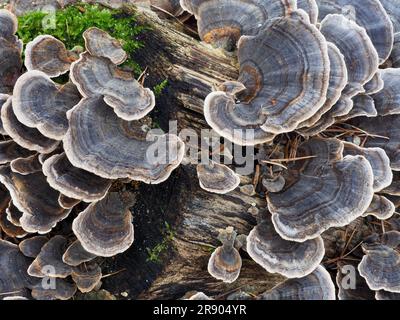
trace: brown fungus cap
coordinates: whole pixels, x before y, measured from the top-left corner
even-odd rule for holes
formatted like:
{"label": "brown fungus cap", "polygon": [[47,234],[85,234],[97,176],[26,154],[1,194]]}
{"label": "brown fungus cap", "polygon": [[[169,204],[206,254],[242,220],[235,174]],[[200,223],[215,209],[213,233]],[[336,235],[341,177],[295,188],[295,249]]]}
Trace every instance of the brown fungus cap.
{"label": "brown fungus cap", "polygon": [[47,237],[43,236],[35,236],[24,240],[19,243],[19,248],[22,253],[27,257],[32,258],[36,258],[40,253],[43,246],[49,241]]}
{"label": "brown fungus cap", "polygon": [[238,251],[234,246],[235,240],[237,234],[232,227],[229,227],[224,230],[221,230],[218,238],[221,242],[222,246],[218,247],[212,254],[209,260],[208,265],[208,271],[212,277],[227,283],[231,283],[235,281],[239,276],[242,264],[242,260]]}
{"label": "brown fungus cap", "polygon": [[104,102],[101,98],[83,99],[75,108],[68,112],[69,124],[69,129],[63,141],[65,152],[72,165],[107,179],[122,179],[127,178],[151,184],[156,184],[167,180],[173,170],[177,168],[183,159],[185,149],[183,141],[175,135],[169,134],[149,137],[142,127],[141,123],[135,121],[131,122],[120,119]]}
{"label": "brown fungus cap", "polygon": [[7,140],[5,141],[1,141],[0,144],[0,164],[7,164],[14,160],[19,158],[31,156],[33,152],[22,147],[12,140]]}
{"label": "brown fungus cap", "polygon": [[367,159],[362,156],[349,156],[343,157],[343,145],[338,139],[329,139],[313,138],[302,144],[298,150],[298,156],[311,157],[290,165],[286,175],[286,186],[280,193],[269,193],[267,197],[269,210],[272,214],[272,220],[279,235],[285,239],[301,242],[318,237],[322,233],[329,228],[344,226],[362,215],[370,205],[374,193],[373,186],[373,172],[370,164]]}
{"label": "brown fungus cap", "polygon": [[93,27],[86,30],[83,35],[85,42],[85,46],[88,52],[93,56],[108,58],[113,64],[118,65],[124,63],[128,56],[127,53],[123,50],[122,45],[118,40],[113,38],[106,32],[96,27]]}
{"label": "brown fungus cap", "polygon": [[68,300],[72,298],[75,294],[77,290],[76,285],[65,280],[58,278],[53,279],[55,288],[48,287],[50,288],[45,287],[41,284],[34,286],[31,293],[33,298],[37,300]]}
{"label": "brown fungus cap", "polygon": [[28,71],[37,70],[43,72],[50,77],[54,78],[66,73],[69,71],[71,63],[77,60],[78,56],[76,53],[68,51],[65,46],[64,43],[50,35],[42,35],[37,37],[32,41],[27,44],[25,52],[25,65]]}
{"label": "brown fungus cap", "polygon": [[20,122],[15,115],[12,104],[12,99],[11,96],[3,106],[1,110],[1,120],[5,131],[16,143],[25,148],[29,150],[43,153],[47,153],[51,152],[57,148],[59,144],[59,141],[48,138],[43,135],[37,129],[26,126]]}
{"label": "brown fungus cap", "polygon": [[78,239],[69,246],[63,255],[62,260],[67,264],[75,267],[86,262],[88,262],[96,258],[97,256],[93,254],[88,252],[84,249]]}
{"label": "brown fungus cap", "polygon": [[231,169],[225,165],[216,163],[214,161],[210,161],[209,164],[201,164],[197,165],[197,174],[201,188],[209,192],[223,194],[228,193],[232,191],[238,187],[240,183],[240,177]]}
{"label": "brown fungus cap", "polygon": [[31,233],[38,232],[42,234],[48,233],[57,223],[67,217],[70,211],[59,207],[58,200],[59,193],[53,189],[47,184],[45,176],[40,172],[24,175],[12,172],[9,166],[4,166],[0,168],[0,180],[6,187],[10,193],[14,204],[23,214],[20,222],[23,229]]}
{"label": "brown fungus cap", "polygon": [[111,192],[103,199],[97,202],[91,204],[74,219],[72,226],[73,231],[84,249],[88,252],[98,256],[106,257],[110,257],[126,251],[132,244],[134,240],[134,228],[132,222],[132,215],[129,209],[133,204],[132,194],[122,194],[115,192]]}
{"label": "brown fungus cap", "polygon": [[121,70],[107,58],[93,56],[86,52],[80,55],[80,59],[72,64],[70,76],[72,81],[78,88],[83,97],[90,97],[102,95],[104,100],[114,111],[119,117],[127,121],[138,120],[142,118],[152,111],[155,106],[155,97],[153,92],[149,89],[144,87],[135,79],[131,73]]}
{"label": "brown fungus cap", "polygon": [[66,116],[66,112],[76,105],[80,101],[81,97],[75,86],[70,82],[62,86],[55,83],[44,73],[40,71],[29,71],[18,79],[14,89],[12,103],[14,114],[21,123],[29,127],[37,129],[46,137],[56,140],[61,140],[65,134],[68,128],[68,121]]}
{"label": "brown fungus cap", "polygon": [[17,80],[20,76],[22,71],[22,61],[20,47],[16,44],[10,42],[4,38],[0,37],[0,62],[1,60],[0,71],[1,76],[0,79],[0,93],[5,94],[10,94],[13,92],[13,88]]}
{"label": "brown fungus cap", "polygon": [[[7,218],[10,222],[16,226],[21,226],[21,224],[20,220],[22,217],[23,213],[14,205],[12,201],[11,201],[10,201],[7,208],[6,209]],[[11,200],[11,198],[9,199]]]}
{"label": "brown fungus cap", "polygon": [[247,238],[247,252],[251,258],[269,272],[281,274],[289,278],[298,278],[306,276],[315,270],[321,262],[325,253],[324,243],[321,237],[306,241],[302,243],[284,240],[277,234],[269,217],[260,222],[250,233]]}
{"label": "brown fungus cap", "polygon": [[38,159],[38,154],[37,154],[24,158],[19,158],[14,160],[10,162],[10,167],[12,171],[20,174],[25,175],[42,171],[42,166]]}
{"label": "brown fungus cap", "polygon": [[73,268],[71,276],[77,287],[80,292],[85,293],[92,291],[100,283],[102,276],[102,272],[100,267],[97,263],[93,262],[87,262],[89,263],[84,263],[78,266]]}
{"label": "brown fungus cap", "polygon": [[64,195],[74,199],[90,202],[100,200],[105,197],[106,194],[111,186],[111,180],[105,179],[95,175],[87,171],[72,166],[65,154],[63,153],[58,155],[54,155],[47,159],[43,164],[43,174],[47,177],[47,181],[51,187],[57,190]]}
{"label": "brown fungus cap", "polygon": [[7,219],[7,215],[6,210],[3,210],[0,214],[0,229],[8,236],[12,238],[22,238],[26,236],[27,232],[20,227],[15,225]]}
{"label": "brown fungus cap", "polygon": [[72,274],[72,267],[66,264],[62,260],[62,256],[67,246],[67,239],[59,235],[57,235],[52,238],[45,244],[42,247],[39,254],[28,268],[28,274],[32,276],[43,278],[45,277],[58,278],[65,278]]}
{"label": "brown fungus cap", "polygon": [[81,200],[70,198],[60,193],[58,200],[58,202],[60,205],[62,207],[66,209],[71,209],[77,205],[81,202]]}

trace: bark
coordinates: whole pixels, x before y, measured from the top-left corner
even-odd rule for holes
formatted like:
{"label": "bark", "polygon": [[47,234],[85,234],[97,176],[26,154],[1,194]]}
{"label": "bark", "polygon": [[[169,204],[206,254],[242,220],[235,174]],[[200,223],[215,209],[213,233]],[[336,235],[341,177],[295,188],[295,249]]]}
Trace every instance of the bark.
{"label": "bark", "polygon": [[[200,190],[193,166],[182,166],[167,182],[159,186],[139,186],[139,202],[134,209],[136,239],[134,246],[125,254],[117,258],[110,271],[123,269],[124,271],[105,282],[105,287],[116,293],[128,290],[130,298],[151,299],[174,299],[182,297],[186,292],[194,290],[221,297],[233,290],[240,288],[252,293],[257,293],[272,287],[283,280],[281,276],[270,274],[256,264],[243,251],[243,267],[239,278],[234,284],[225,284],[212,278],[207,271],[207,263],[213,249],[219,245],[217,238],[219,228],[233,227],[240,233],[247,234],[256,223],[255,218],[247,211],[251,206],[266,207],[265,199],[247,196],[236,190],[226,195],[216,195]],[[202,112],[204,99],[214,85],[226,80],[236,79],[238,71],[234,55],[230,56],[201,42],[192,36],[185,34],[182,26],[174,21],[160,20],[153,12],[141,11],[138,17],[139,23],[150,27],[150,31],[144,33],[145,48],[134,57],[141,65],[149,67],[145,85],[150,86],[168,78],[168,87],[165,93],[158,99],[156,116],[163,129],[167,129],[168,120],[177,119],[179,129],[190,128],[197,130],[207,127]],[[165,236],[156,229],[164,220],[169,222],[174,235],[168,245],[170,249],[163,257],[161,263],[156,264],[146,261],[146,247],[159,243]]]}

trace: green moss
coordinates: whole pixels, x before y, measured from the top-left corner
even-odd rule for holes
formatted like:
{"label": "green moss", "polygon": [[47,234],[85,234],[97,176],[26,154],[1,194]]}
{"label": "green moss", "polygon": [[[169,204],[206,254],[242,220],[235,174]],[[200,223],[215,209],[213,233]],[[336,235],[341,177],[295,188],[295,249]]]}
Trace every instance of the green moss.
{"label": "green moss", "polygon": [[167,222],[165,222],[165,229],[163,232],[164,236],[163,240],[152,248],[146,248],[148,255],[147,261],[150,262],[156,263],[160,263],[162,254],[170,248],[172,240],[174,239],[175,235],[175,233]]}
{"label": "green moss", "polygon": [[[50,28],[44,29],[42,21],[46,18],[47,14],[42,12],[33,12],[19,17],[19,25],[18,36],[22,39],[25,44],[32,40],[39,35],[49,34],[64,42],[68,49],[72,49],[77,46],[84,47],[84,41],[82,35],[85,30],[91,27],[97,27],[108,32],[115,38],[121,41],[125,50],[130,56],[138,49],[143,47],[143,44],[137,40],[138,35],[145,30],[145,27],[137,25],[135,15],[125,13],[120,10],[115,10],[103,7],[99,5],[80,4],[78,5],[69,6],[64,9],[56,11],[55,18],[56,16],[55,28]],[[140,74],[140,67],[130,57],[124,64],[133,68],[136,73]]]}
{"label": "green moss", "polygon": [[165,89],[168,85],[168,79],[166,79],[164,80],[160,83],[156,85],[153,89],[153,91],[156,97],[162,96],[161,95]]}

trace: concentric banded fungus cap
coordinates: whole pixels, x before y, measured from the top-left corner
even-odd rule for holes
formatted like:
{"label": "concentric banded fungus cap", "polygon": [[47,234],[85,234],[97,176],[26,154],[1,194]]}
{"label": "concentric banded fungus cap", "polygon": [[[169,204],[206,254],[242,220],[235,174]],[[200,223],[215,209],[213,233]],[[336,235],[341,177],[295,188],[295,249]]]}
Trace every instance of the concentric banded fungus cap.
{"label": "concentric banded fungus cap", "polygon": [[129,208],[134,202],[131,194],[120,194],[115,192],[111,192],[102,200],[91,204],[74,219],[72,228],[76,236],[84,249],[88,252],[98,256],[106,257],[110,257],[125,251],[131,246],[134,240],[134,230],[132,222],[132,216]]}
{"label": "concentric banded fungus cap", "polygon": [[328,53],[330,64],[329,87],[326,96],[326,100],[324,104],[321,109],[317,112],[310,118],[300,123],[299,127],[302,130],[298,130],[301,134],[308,135],[314,135],[315,130],[312,126],[317,123],[317,127],[320,122],[321,117],[331,109],[339,99],[343,90],[346,86],[348,81],[348,73],[346,63],[343,55],[335,44],[328,42]]}
{"label": "concentric banded fungus cap", "polygon": [[357,117],[375,117],[378,115],[373,98],[369,95],[363,94],[358,94],[358,95],[352,98],[352,109],[345,115],[334,118],[334,120],[339,122],[348,120]]}
{"label": "concentric banded fungus cap", "polygon": [[336,283],[338,287],[338,300],[374,300],[374,292],[370,290],[367,284],[363,278],[359,274],[357,270],[357,265],[350,261],[340,262],[338,264],[336,279]]}
{"label": "concentric banded fungus cap", "polygon": [[364,156],[369,162],[372,168],[374,177],[374,182],[373,187],[375,192],[381,191],[383,189],[387,187],[392,183],[393,175],[390,166],[390,161],[384,150],[380,148],[366,148],[360,147],[352,143],[343,142],[344,145],[343,156],[350,155],[354,156],[359,155]]}
{"label": "concentric banded fungus cap", "polygon": [[[10,97],[10,96],[6,94],[1,94],[0,92],[0,109],[1,109]],[[0,120],[0,134],[3,135],[7,135],[6,131],[5,131],[2,123]]]}
{"label": "concentric banded fungus cap", "polygon": [[383,196],[375,194],[371,203],[369,207],[363,215],[363,216],[367,216],[371,215],[376,217],[377,219],[384,220],[391,218],[395,212],[395,206],[393,202],[392,202],[387,198]]}
{"label": "concentric banded fungus cap", "polygon": [[400,233],[396,231],[390,231],[391,234],[386,236],[390,238],[387,244],[384,243],[389,239],[383,239],[384,241],[369,243],[365,242],[362,246],[365,255],[362,259],[358,267],[361,276],[364,277],[371,290],[384,290],[392,292],[400,293],[400,254],[397,250],[400,243]]}
{"label": "concentric banded fungus cap", "polygon": [[389,16],[393,24],[394,30],[394,32],[399,32],[400,30],[400,1],[398,0],[379,0],[382,5]]}
{"label": "concentric banded fungus cap", "polygon": [[32,276],[39,277],[65,278],[71,274],[72,270],[71,266],[65,264],[62,260],[62,256],[66,248],[67,244],[67,240],[62,236],[56,235],[47,242],[41,249],[39,254],[28,268],[28,274]]}
{"label": "concentric banded fungus cap", "polygon": [[325,253],[324,244],[322,238],[320,237],[300,243],[284,240],[277,234],[269,217],[260,223],[250,232],[247,238],[247,252],[253,260],[259,264],[269,272],[281,274],[289,278],[298,278],[303,277],[314,271],[321,262]]}
{"label": "concentric banded fungus cap", "polygon": [[10,167],[12,171],[20,174],[25,175],[41,171],[42,170],[42,166],[38,159],[38,154],[23,158],[19,158],[14,160],[10,162]]}
{"label": "concentric banded fungus cap", "polygon": [[21,146],[29,150],[45,153],[51,152],[59,146],[59,141],[48,138],[43,135],[35,128],[31,128],[22,124],[17,118],[14,113],[12,105],[12,99],[11,96],[3,106],[1,110],[1,120],[3,124],[3,127],[7,134],[17,143]]}
{"label": "concentric banded fungus cap", "polygon": [[[240,38],[238,52],[240,68],[239,82],[243,84],[246,89],[238,93],[236,97],[240,102],[236,103],[234,95],[220,91],[211,93],[206,99],[204,107],[205,117],[208,123],[218,134],[238,144],[254,144],[272,140],[274,134],[293,131],[299,124],[314,115],[325,103],[329,80],[330,67],[327,44],[324,38],[314,25],[310,24],[308,16],[301,9],[286,17],[273,19],[257,36]],[[260,128],[271,136],[261,134],[256,131],[253,143],[248,141],[244,143],[234,137],[234,130],[258,129]]]}
{"label": "concentric banded fungus cap", "polygon": [[88,262],[92,260],[97,257],[97,256],[86,251],[78,240],[76,240],[69,246],[63,255],[63,261],[67,264],[74,267],[86,262]]}
{"label": "concentric banded fungus cap", "polygon": [[336,300],[335,291],[335,286],[329,274],[324,267],[318,266],[312,273],[302,278],[294,279],[290,279],[280,284],[268,291],[260,295],[259,299],[264,300]]}
{"label": "concentric banded fungus cap", "polygon": [[380,116],[373,118],[360,117],[352,120],[351,124],[369,133],[368,138],[365,143],[364,146],[368,148],[378,147],[383,149],[386,153],[390,160],[390,165],[392,170],[399,171],[400,169],[400,131],[398,126],[400,119],[400,115],[390,115],[386,116]]}
{"label": "concentric banded fungus cap", "polygon": [[27,274],[27,270],[30,263],[30,259],[24,256],[19,250],[18,246],[7,241],[0,239],[0,264],[1,268],[0,277],[0,293],[1,295],[12,292],[16,294],[23,293],[25,289],[30,287],[34,284],[35,280]]}
{"label": "concentric banded fungus cap", "polygon": [[57,77],[68,72],[72,62],[78,60],[78,55],[75,53],[67,50],[63,42],[49,35],[42,35],[37,37],[32,41],[27,44],[25,52],[25,65],[28,71],[37,70],[43,72],[50,77]]}
{"label": "concentric banded fungus cap", "polygon": [[209,260],[208,265],[208,271],[212,277],[227,283],[231,283],[235,281],[239,276],[242,264],[242,260],[238,251],[234,246],[235,240],[237,234],[231,226],[226,229],[221,231],[218,237],[222,244],[222,246],[218,247],[212,254]]}
{"label": "concentric banded fungus cap", "polygon": [[383,69],[379,69],[375,74],[371,80],[364,85],[365,93],[366,94],[368,95],[375,94],[382,90],[384,86],[384,82],[382,78],[382,75],[381,70]]}
{"label": "concentric banded fungus cap", "polygon": [[378,53],[381,64],[388,58],[392,48],[393,40],[393,25],[388,15],[379,0],[365,0],[361,1],[357,0],[316,0],[319,8],[319,19],[322,20],[329,14],[339,14],[344,13],[350,16],[351,19],[355,19],[355,22],[361,27],[365,28],[375,47]]}
{"label": "concentric banded fungus cap", "polygon": [[390,292],[383,290],[381,290],[376,292],[375,297],[376,300],[400,300],[400,293],[396,293]]}
{"label": "concentric banded fungus cap", "polygon": [[[69,110],[79,102],[81,98],[75,86],[71,83],[60,86],[53,82],[47,75],[40,71],[29,71],[20,77],[15,85],[12,102],[14,113],[18,120],[23,124],[29,127],[36,128],[46,137],[57,140],[61,140],[68,128],[68,123],[66,113]],[[37,94],[39,91],[41,94]]]}
{"label": "concentric banded fungus cap", "polygon": [[92,291],[99,283],[101,281],[102,275],[101,269],[98,264],[93,262],[89,262],[73,268],[72,274],[71,275],[73,280],[76,284],[80,292],[84,293]]}
{"label": "concentric banded fungus cap", "polygon": [[24,230],[31,233],[38,232],[43,234],[48,232],[61,220],[68,216],[70,211],[60,207],[58,203],[58,193],[47,184],[45,176],[40,172],[26,175],[22,175],[12,172],[9,166],[4,166],[0,168],[0,180],[10,192],[14,204],[23,214],[20,223]]}
{"label": "concentric banded fungus cap", "polygon": [[209,192],[223,194],[228,193],[232,191],[238,187],[240,183],[240,177],[231,169],[225,165],[216,163],[216,162],[210,160],[209,164],[201,164],[197,165],[197,173],[199,181],[201,188]]}
{"label": "concentric banded fungus cap", "polygon": [[365,29],[359,26],[353,21],[340,14],[329,14],[321,22],[321,31],[327,40],[335,44],[344,56],[348,72],[348,83],[343,91],[343,95],[341,99],[351,98],[357,94],[364,92],[363,86],[372,79],[378,68],[379,64],[379,60],[377,52]]}
{"label": "concentric banded fungus cap", "polygon": [[43,246],[48,242],[48,238],[44,236],[34,236],[34,237],[26,239],[19,243],[19,248],[22,253],[27,257],[32,258],[36,258],[39,254]]}
{"label": "concentric banded fungus cap", "polygon": [[173,170],[179,166],[183,159],[185,149],[183,141],[175,135],[169,134],[149,138],[139,122],[128,122],[121,119],[107,106],[101,98],[84,99],[72,110],[68,112],[69,124],[69,129],[63,141],[65,152],[72,165],[107,179],[122,179],[127,178],[153,184],[165,181],[170,175]]}
{"label": "concentric banded fungus cap", "polygon": [[315,156],[289,166],[284,190],[279,193],[272,193],[267,196],[269,210],[272,214],[272,220],[276,230],[284,239],[302,242],[306,240],[315,238],[329,228],[347,225],[365,212],[372,200],[373,194],[373,172],[368,160],[362,156],[350,156],[342,157],[343,145],[339,140],[314,138],[302,144],[298,150],[298,156]]}
{"label": "concentric banded fungus cap", "polygon": [[4,211],[0,213],[0,230],[1,230],[8,236],[14,238],[22,238],[26,236],[27,232],[20,227],[15,225],[8,220],[7,215],[5,209]]}
{"label": "concentric banded fungus cap", "polygon": [[227,1],[211,0],[204,1],[194,0],[180,0],[181,5],[185,10],[194,14],[197,19],[199,34],[201,39],[206,42],[228,50],[233,50],[236,43],[241,35],[255,35],[263,24],[270,19],[284,16],[296,9],[296,1],[292,0],[284,0],[268,1],[252,0],[248,1],[240,0]]}
{"label": "concentric banded fungus cap", "polygon": [[400,85],[400,69],[394,68],[388,68],[380,71],[380,73],[384,82],[384,86],[382,90],[376,94],[372,96],[374,100],[377,111],[380,116],[383,116],[393,114],[400,114],[400,93],[398,89]]}
{"label": "concentric banded fungus cap", "polygon": [[77,290],[77,288],[75,284],[70,283],[63,279],[56,278],[52,281],[55,281],[55,289],[51,288],[45,288],[41,283],[33,287],[31,293],[33,298],[37,300],[68,300],[72,298],[75,294]]}
{"label": "concentric banded fungus cap", "polygon": [[4,9],[0,9],[0,37],[12,43],[16,41],[16,39],[15,35],[18,29],[18,21],[15,15],[13,14],[9,11]]}
{"label": "concentric banded fungus cap", "polygon": [[124,51],[120,42],[112,37],[106,32],[96,27],[93,27],[86,30],[83,35],[85,42],[85,46],[88,52],[93,56],[108,58],[110,61],[116,65],[122,64],[128,57],[126,52]]}
{"label": "concentric banded fungus cap", "polygon": [[313,24],[317,24],[318,20],[318,16],[319,12],[317,2],[316,4],[316,0],[297,0],[297,5],[298,9],[302,9],[303,10],[308,14],[310,18],[310,22]]}
{"label": "concentric banded fungus cap", "polygon": [[81,94],[85,97],[91,97],[99,95],[104,96],[104,100],[114,111],[120,118],[128,121],[141,119],[154,109],[155,103],[155,97],[153,92],[149,89],[143,87],[130,73],[121,70],[107,58],[96,57],[86,53],[81,54],[80,59],[72,64],[70,76],[72,81],[78,88]]}
{"label": "concentric banded fungus cap", "polygon": [[9,163],[14,160],[23,157],[27,157],[33,154],[33,152],[22,147],[12,140],[8,140],[6,141],[1,141],[0,144],[0,164],[5,164]]}
{"label": "concentric banded fungus cap", "polygon": [[20,16],[26,13],[39,10],[46,6],[50,6],[56,9],[60,8],[59,1],[60,0],[37,0],[33,1],[19,0],[11,0],[10,3],[10,8],[12,12],[18,16]]}
{"label": "concentric banded fungus cap", "polygon": [[0,75],[1,73],[0,82],[0,93],[7,94],[11,94],[13,90],[14,85],[21,74],[22,66],[22,61],[21,56],[20,49],[17,44],[13,44],[5,39],[0,37],[0,61],[2,62],[0,66]]}
{"label": "concentric banded fungus cap", "polygon": [[54,155],[45,161],[43,165],[43,174],[47,177],[47,181],[51,187],[57,190],[61,193],[72,198],[89,202],[97,201],[104,197],[111,186],[111,181],[97,176],[87,171],[72,166],[65,154]]}

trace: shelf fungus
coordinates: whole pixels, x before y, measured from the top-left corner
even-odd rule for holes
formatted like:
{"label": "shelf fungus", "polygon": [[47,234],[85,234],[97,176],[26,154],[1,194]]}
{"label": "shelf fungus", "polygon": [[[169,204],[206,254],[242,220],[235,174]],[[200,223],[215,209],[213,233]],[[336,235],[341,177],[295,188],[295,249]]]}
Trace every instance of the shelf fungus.
{"label": "shelf fungus", "polygon": [[47,183],[45,176],[40,172],[24,175],[12,172],[9,166],[4,166],[0,168],[0,180],[10,193],[14,204],[23,214],[20,220],[21,225],[24,230],[30,233],[37,232],[43,234],[47,233],[60,221],[67,217],[70,211],[59,206],[58,201],[58,192],[51,188]]}
{"label": "shelf fungus", "polygon": [[276,231],[285,239],[301,242],[315,238],[331,227],[345,226],[363,214],[370,205],[374,192],[373,186],[374,178],[371,166],[367,159],[362,156],[349,156],[343,157],[343,144],[337,139],[327,139],[313,138],[302,144],[299,148],[297,154],[308,158],[288,166],[285,189],[278,193],[271,193],[267,195],[268,205]]}
{"label": "shelf fungus", "polygon": [[19,158],[12,161],[11,160],[10,166],[11,170],[22,175],[25,175],[33,173],[39,172],[42,170],[42,166],[38,159],[38,154],[37,154],[24,158]]}
{"label": "shelf fungus", "polygon": [[201,188],[209,192],[221,194],[229,193],[238,187],[240,183],[240,177],[231,169],[225,165],[216,163],[210,160],[209,164],[201,164],[197,165],[197,174]]}
{"label": "shelf fungus", "polygon": [[14,86],[17,80],[20,76],[22,71],[22,62],[21,53],[20,49],[17,44],[12,43],[1,37],[0,38],[0,62],[1,60],[0,69],[0,75],[1,73],[0,82],[0,93],[5,94],[11,94]]}
{"label": "shelf fungus", "polygon": [[185,148],[183,141],[175,135],[169,134],[149,137],[140,122],[129,122],[119,118],[104,102],[100,97],[83,99],[78,105],[68,112],[69,124],[69,129],[63,140],[65,152],[72,165],[95,174],[106,179],[113,179],[126,178],[153,184],[160,183],[168,179],[172,171],[177,168],[183,159]]}
{"label": "shelf fungus", "polygon": [[400,293],[396,293],[390,292],[384,290],[380,290],[375,293],[375,299],[378,300],[400,300]]}
{"label": "shelf fungus", "polygon": [[[4,105],[10,97],[10,96],[6,94],[1,94],[0,92],[0,110],[2,109]],[[6,131],[5,131],[1,120],[0,122],[0,134],[3,135],[7,135]]]}
{"label": "shelf fungus", "polygon": [[101,281],[102,275],[101,269],[97,263],[93,262],[89,262],[73,268],[71,276],[73,280],[76,284],[79,291],[85,293],[92,291]]}
{"label": "shelf fungus", "polygon": [[85,97],[92,97],[102,95],[104,100],[108,106],[110,106],[119,117],[127,121],[138,120],[142,118],[152,111],[155,106],[155,97],[153,92],[149,89],[144,87],[135,79],[131,73],[120,69],[107,58],[93,56],[86,52],[80,55],[80,59],[72,64],[70,75],[72,81],[78,88],[80,93]]}
{"label": "shelf fungus", "polygon": [[72,166],[65,154],[63,153],[58,155],[54,155],[43,162],[43,172],[47,179],[47,181],[51,187],[63,194],[71,198],[88,202],[100,200],[105,197],[111,185],[112,181],[97,176],[87,171]]}
{"label": "shelf fungus", "polygon": [[363,216],[367,216],[371,215],[376,217],[376,218],[380,220],[384,220],[388,219],[394,215],[396,209],[394,203],[384,196],[375,194],[372,201],[370,205],[366,211],[363,215]]}
{"label": "shelf fungus", "polygon": [[388,65],[391,67],[396,68],[400,68],[400,32],[398,32],[394,35],[394,39],[393,50],[392,50],[390,58],[388,60]]}
{"label": "shelf fungus", "polygon": [[0,9],[0,37],[12,43],[17,41],[16,37],[15,35],[18,29],[18,21],[16,16],[9,11],[5,9]]}
{"label": "shelf fungus", "polygon": [[248,1],[242,0],[224,1],[214,0],[201,1],[197,0],[180,0],[181,6],[187,11],[194,14],[197,20],[199,34],[201,39],[206,42],[230,51],[234,49],[237,42],[242,35],[256,35],[258,31],[268,19],[285,16],[297,8],[295,0],[280,0],[272,1],[252,0]]}
{"label": "shelf fungus", "polygon": [[[273,19],[263,28],[257,36],[242,36],[238,45],[238,54],[240,67],[239,84],[235,86],[230,83],[221,87],[229,88],[228,92],[217,91],[208,95],[204,104],[204,113],[207,122],[218,134],[237,144],[246,145],[252,145],[271,141],[276,134],[293,131],[299,124],[313,116],[325,104],[329,81],[330,65],[326,40],[315,26],[310,24],[308,16],[301,10],[292,13],[286,17]],[[255,131],[252,137],[246,138],[247,128]]]}
{"label": "shelf fungus", "polygon": [[400,233],[396,231],[390,231],[383,234],[363,243],[362,248],[365,254],[358,267],[360,274],[366,281],[370,289],[375,291],[382,290],[396,293],[400,293],[400,255],[398,251],[400,244]]}
{"label": "shelf fungus", "polygon": [[76,88],[71,82],[61,86],[55,83],[44,73],[40,71],[29,71],[20,77],[17,82],[14,89],[12,103],[13,110],[18,120],[23,124],[29,127],[37,129],[46,137],[56,140],[61,140],[65,134],[68,128],[68,121],[65,113],[78,103],[81,98]]}
{"label": "shelf fungus", "polygon": [[39,254],[42,248],[49,240],[47,237],[43,236],[35,236],[24,240],[19,243],[19,248],[22,253],[27,257],[35,259]]}
{"label": "shelf fungus", "polygon": [[394,114],[400,114],[400,94],[398,89],[400,85],[400,69],[394,68],[388,68],[380,71],[382,78],[384,82],[384,86],[382,90],[376,94],[372,95],[377,111],[380,116],[384,116]]}
{"label": "shelf fungus", "polygon": [[9,136],[18,144],[22,147],[32,151],[35,151],[43,153],[47,153],[51,152],[57,148],[59,144],[59,141],[48,138],[41,134],[37,129],[26,126],[20,122],[15,115],[12,104],[12,98],[10,97],[1,109],[1,119],[5,133]]}
{"label": "shelf fungus", "polygon": [[32,276],[42,278],[46,277],[57,278],[65,278],[72,274],[72,267],[66,264],[62,260],[62,256],[67,246],[67,239],[60,235],[56,235],[47,242],[41,249],[39,254],[31,264],[28,269],[28,274]]}
{"label": "shelf fungus", "polygon": [[271,290],[264,293],[259,296],[259,300],[335,300],[336,298],[334,284],[327,270],[322,266],[318,266],[312,273],[304,277],[296,279],[289,279],[273,288]]}
{"label": "shelf fungus", "polygon": [[[18,226],[20,227],[21,225],[20,220],[23,214],[18,208],[16,208],[12,201],[9,201],[8,207],[6,209],[7,218],[13,225]],[[8,194],[8,191],[7,192]]]}
{"label": "shelf fungus", "polygon": [[360,117],[352,120],[350,123],[368,133],[368,136],[364,145],[365,147],[370,148],[378,147],[384,150],[389,158],[392,170],[396,171],[400,171],[400,155],[399,151],[400,143],[400,132],[398,128],[398,124],[400,120],[400,115],[388,115],[386,116],[379,116],[372,118]]}
{"label": "shelf fungus", "polygon": [[77,53],[67,50],[63,42],[50,35],[42,35],[37,37],[26,45],[25,56],[25,65],[28,71],[37,70],[43,72],[49,77],[54,78],[69,72],[71,64],[79,58]]}
{"label": "shelf fungus", "polygon": [[238,251],[234,246],[237,234],[232,227],[229,227],[224,230],[221,230],[218,238],[222,244],[222,246],[219,246],[212,254],[209,260],[208,265],[208,271],[211,276],[218,280],[222,280],[223,282],[230,283],[236,281],[239,276],[242,265],[242,260]]}
{"label": "shelf fungus", "polygon": [[54,288],[49,288],[48,286],[44,287],[43,285],[39,284],[35,285],[32,289],[31,295],[34,299],[39,300],[68,300],[72,298],[75,294],[77,290],[77,286],[73,283],[68,282],[64,279],[58,278],[54,278]]}
{"label": "shelf fungus", "polygon": [[393,24],[394,32],[400,32],[400,1],[398,0],[379,0],[382,5],[389,16]]}
{"label": "shelf fungus", "polygon": [[357,0],[316,0],[319,8],[319,19],[322,20],[329,14],[343,14],[354,21],[360,26],[365,29],[374,46],[378,52],[380,63],[386,61],[389,56],[392,49],[394,32],[392,23],[389,16],[379,0],[365,0],[361,1]]}
{"label": "shelf fungus", "polygon": [[10,0],[10,9],[15,15],[20,16],[21,16],[29,12],[37,11],[43,8],[47,8],[58,9],[61,7],[60,4],[60,0],[37,0],[33,1],[19,0]]}
{"label": "shelf fungus", "polygon": [[318,6],[316,2],[316,0],[297,0],[297,5],[298,9],[301,9],[305,11],[308,15],[312,24],[317,24],[318,20],[318,16],[319,12]]}
{"label": "shelf fungus", "polygon": [[365,94],[370,95],[375,94],[382,90],[384,87],[384,80],[383,80],[381,71],[385,69],[379,69],[375,74],[371,80],[364,85],[365,93]]}
{"label": "shelf fungus", "polygon": [[19,158],[31,156],[33,152],[22,147],[12,140],[7,140],[5,141],[1,141],[0,144],[0,164],[7,164],[14,160]]}
{"label": "shelf fungus", "polygon": [[118,193],[114,192],[110,192],[105,198],[97,202],[91,204],[74,219],[72,226],[73,231],[83,248],[88,252],[98,256],[106,257],[110,257],[126,251],[132,244],[134,240],[134,230],[132,222],[132,215],[128,207],[133,205],[134,201],[131,194]]}
{"label": "shelf fungus", "polygon": [[83,263],[91,261],[97,257],[97,256],[93,254],[86,251],[78,240],[76,240],[67,248],[62,258],[65,263],[71,266],[75,267]]}
{"label": "shelf fungus", "polygon": [[92,56],[108,58],[113,64],[118,65],[122,64],[128,58],[127,53],[123,50],[122,45],[119,41],[113,38],[106,32],[96,27],[93,27],[86,30],[83,35],[85,42],[85,46],[87,50]]}
{"label": "shelf fungus", "polygon": [[27,270],[30,263],[30,259],[24,256],[19,250],[18,246],[7,241],[0,239],[0,264],[1,268],[0,277],[0,295],[9,294],[13,295],[18,294],[20,295],[25,293],[26,288],[30,288],[37,283],[35,279],[28,275]]}
{"label": "shelf fungus", "polygon": [[374,182],[373,187],[375,192],[378,192],[391,185],[393,177],[390,165],[390,161],[384,150],[380,148],[366,148],[360,147],[352,143],[344,142],[343,141],[344,147],[343,155],[345,156],[349,155],[354,156],[360,155],[365,157],[371,165],[374,177]]}
{"label": "shelf fungus", "polygon": [[321,237],[306,241],[302,243],[285,240],[280,237],[276,232],[269,217],[259,223],[250,233],[247,238],[247,252],[252,259],[264,268],[271,273],[278,273],[290,278],[300,278],[309,274],[315,270],[321,262],[325,253],[324,244]]}

